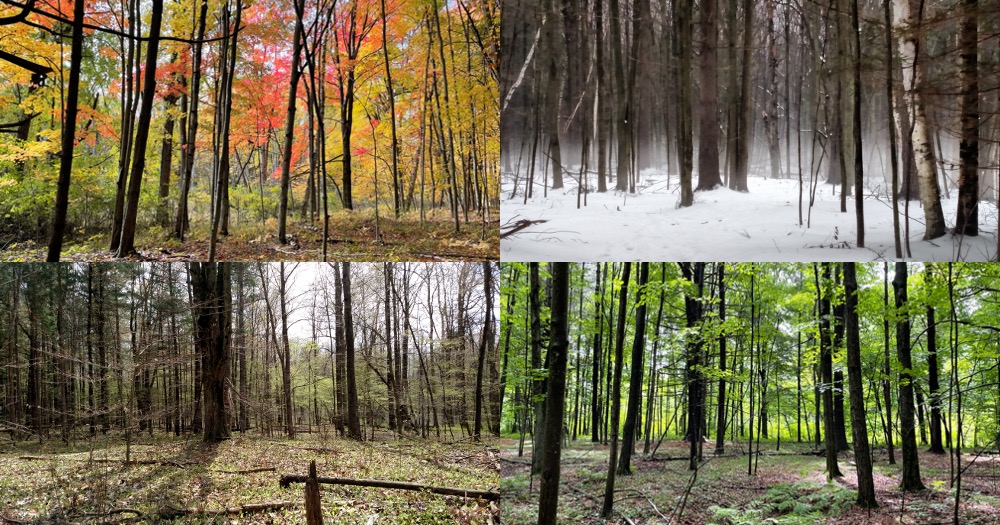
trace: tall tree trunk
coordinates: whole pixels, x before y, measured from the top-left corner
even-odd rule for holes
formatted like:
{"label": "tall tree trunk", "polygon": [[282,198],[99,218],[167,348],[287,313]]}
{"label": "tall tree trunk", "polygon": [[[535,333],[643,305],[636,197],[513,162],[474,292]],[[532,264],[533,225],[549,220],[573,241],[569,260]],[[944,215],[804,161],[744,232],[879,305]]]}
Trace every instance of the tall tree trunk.
{"label": "tall tree trunk", "polygon": [[958,187],[959,191],[955,233],[971,236],[978,236],[979,168],[979,107],[977,45],[978,39],[977,9],[978,5],[977,0],[962,0],[962,19],[959,38],[961,69],[960,75],[961,89],[961,136],[959,150],[960,159]]}
{"label": "tall tree trunk", "polygon": [[856,240],[858,249],[865,246],[864,215],[863,207],[864,190],[864,182],[862,148],[861,97],[861,53],[859,13],[858,0],[852,0],[851,9],[853,27],[855,54],[853,73],[853,125],[855,201],[855,208],[857,235]]}
{"label": "tall tree trunk", "polygon": [[[930,407],[930,452],[941,454],[945,452],[942,445],[941,430],[942,424],[940,406],[939,367],[938,362],[935,308],[928,304],[926,322],[927,326],[928,380]],[[930,264],[926,268],[925,286],[933,286],[934,278]]]}
{"label": "tall tree trunk", "polygon": [[[591,394],[591,420],[592,442],[597,444],[600,440],[600,430],[602,426],[601,383],[602,343],[604,322],[603,317],[604,292],[601,285],[602,269],[606,272],[607,262],[598,262],[596,266],[596,274],[595,294],[597,298],[597,304],[595,308],[595,324],[597,331],[593,339],[593,357],[591,383],[592,387]],[[600,3],[603,0],[596,0]]]}
{"label": "tall tree trunk", "polygon": [[858,300],[858,290],[855,263],[844,263],[845,316],[847,357],[851,408],[851,417],[855,458],[857,468],[858,496],[855,503],[867,509],[877,507],[872,470],[872,463],[868,440],[867,425],[867,413],[865,409],[862,383],[860,331],[857,308]]}
{"label": "tall tree trunk", "polygon": [[[678,65],[677,71],[679,98],[677,112],[678,132],[677,139],[680,168],[680,207],[687,207],[693,205],[692,175],[693,146],[691,94],[692,27],[692,0],[679,0],[676,4],[677,57]],[[714,107],[706,110],[714,111]]]}
{"label": "tall tree trunk", "polygon": [[480,439],[482,424],[483,384],[484,368],[487,354],[492,348],[493,336],[493,278],[492,273],[493,267],[491,262],[482,262],[484,277],[483,287],[486,304],[485,311],[485,318],[478,355],[475,403],[474,436],[477,440]]}
{"label": "tall tree trunk", "polygon": [[619,296],[619,303],[615,341],[615,357],[613,385],[611,389],[610,425],[611,441],[608,472],[601,514],[604,519],[610,518],[613,512],[615,476],[617,468],[618,450],[618,437],[620,413],[620,400],[621,380],[623,364],[623,350],[625,334],[625,325],[627,294],[631,266],[631,262],[625,262],[623,272],[622,283]]}
{"label": "tall tree trunk", "polygon": [[703,341],[701,334],[694,330],[702,321],[703,310],[701,300],[703,295],[705,263],[680,263],[682,276],[696,288],[696,296],[689,292],[684,295],[686,325],[691,332],[687,335],[686,350],[685,377],[688,384],[688,397],[687,401],[688,419],[686,434],[690,447],[689,452],[689,470],[697,470],[701,454],[702,437],[705,433],[703,426],[703,413],[704,381],[700,370]]}
{"label": "tall tree trunk", "polygon": [[291,371],[291,352],[288,335],[287,288],[287,279],[284,262],[279,262],[279,301],[281,320],[281,349],[282,385],[285,427],[289,438],[295,438],[295,431],[292,402]]}
{"label": "tall tree trunk", "polygon": [[354,327],[351,294],[350,262],[342,262],[344,305],[344,316],[346,363],[347,402],[347,418],[348,436],[352,439],[359,440],[363,439],[360,429],[359,411],[355,369]]}
{"label": "tall tree trunk", "polygon": [[698,184],[696,190],[711,190],[722,185],[719,169],[719,151],[718,92],[717,75],[718,9],[716,0],[701,0],[701,51],[699,61],[700,80],[698,113],[699,117]]}
{"label": "tall tree trunk", "polygon": [[645,336],[646,326],[646,302],[643,296],[647,284],[649,271],[648,262],[641,262],[638,286],[636,293],[635,335],[633,342],[630,371],[630,382],[626,416],[623,429],[622,448],[617,470],[617,475],[631,475],[631,458],[633,453],[637,424],[641,407]]}
{"label": "tall tree trunk", "polygon": [[818,270],[815,277],[819,304],[820,348],[820,365],[821,379],[824,386],[822,394],[827,478],[842,477],[837,461],[837,451],[834,408],[832,360],[833,344],[831,334],[830,320],[831,314],[831,292],[832,286],[831,271],[829,263],[823,263],[823,270],[822,285]]}
{"label": "tall tree trunk", "polygon": [[936,175],[936,160],[930,137],[924,98],[922,92],[925,74],[920,63],[920,27],[922,19],[922,8],[918,8],[916,15],[912,11],[911,0],[892,0],[897,8],[894,22],[895,28],[902,34],[899,45],[906,102],[912,116],[913,126],[912,132],[914,153],[916,160],[921,202],[924,208],[925,222],[924,240],[930,240],[942,236],[946,233],[944,219],[940,201],[940,191]]}
{"label": "tall tree trunk", "polygon": [[[296,22],[294,31],[290,73],[289,93],[286,113],[283,152],[281,163],[280,185],[278,219],[278,239],[281,244],[287,243],[287,224],[288,194],[290,190],[290,175],[295,119],[298,84],[301,72],[299,67],[303,35],[303,26],[301,5],[298,0],[293,0],[296,4]],[[348,150],[344,150],[346,156]]]}
{"label": "tall tree trunk", "polygon": [[[719,376],[718,389],[716,442],[715,455],[724,455],[726,422],[726,388],[725,373]],[[725,263],[719,262],[717,268],[718,272],[719,306],[719,324],[725,325],[726,309]],[[719,334],[719,366],[720,372],[725,372],[727,359],[726,350],[727,340],[725,330]]]}
{"label": "tall tree trunk", "polygon": [[551,306],[551,324],[549,350],[549,363],[546,408],[545,453],[542,463],[539,503],[538,525],[554,525],[557,521],[557,505],[560,475],[561,440],[565,398],[565,386],[568,346],[568,321],[569,263],[552,263],[553,280]]}
{"label": "tall tree trunk", "polygon": [[185,135],[186,139],[181,149],[181,161],[180,186],[177,215],[174,227],[174,233],[177,238],[182,241],[189,226],[188,199],[192,177],[197,135],[200,96],[202,49],[202,41],[205,34],[208,4],[206,0],[202,0],[198,18],[198,29],[193,54],[193,64],[191,80],[190,109],[185,121],[189,129]]}
{"label": "tall tree trunk", "polygon": [[900,488],[904,491],[919,491],[925,488],[920,477],[919,462],[915,431],[913,395],[913,376],[910,346],[910,323],[909,316],[905,309],[907,305],[907,266],[905,262],[896,262],[895,267],[895,276],[893,280],[897,322],[897,357],[900,365],[899,384],[899,404],[902,457],[903,464]]}
{"label": "tall tree trunk", "polygon": [[201,375],[204,410],[204,441],[215,442],[230,438],[229,409],[228,405],[231,362],[231,320],[230,263],[191,263],[189,268],[192,292],[196,342],[202,365]]}
{"label": "tall tree trunk", "polygon": [[743,192],[748,192],[747,179],[749,167],[749,150],[752,144],[752,134],[751,121],[753,104],[751,98],[751,71],[752,49],[751,42],[753,30],[753,13],[754,5],[751,0],[743,0],[744,27],[743,42],[743,53],[741,69],[741,92],[739,98],[735,145],[735,166],[734,173],[729,182],[730,189]]}
{"label": "tall tree trunk", "polygon": [[66,107],[62,125],[60,164],[55,200],[52,232],[48,246],[46,262],[59,262],[63,239],[65,233],[69,194],[76,136],[76,124],[78,109],[79,89],[83,42],[84,6],[80,0],[74,4],[70,66],[66,97]]}

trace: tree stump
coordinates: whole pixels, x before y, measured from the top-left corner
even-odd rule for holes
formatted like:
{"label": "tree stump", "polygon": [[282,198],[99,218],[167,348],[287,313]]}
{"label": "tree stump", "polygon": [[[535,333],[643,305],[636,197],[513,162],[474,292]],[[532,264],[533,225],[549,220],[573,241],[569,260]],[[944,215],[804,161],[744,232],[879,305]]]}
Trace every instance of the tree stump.
{"label": "tree stump", "polygon": [[322,516],[320,498],[319,484],[317,480],[316,465],[315,459],[310,463],[309,476],[305,484],[305,504],[307,521],[308,525],[322,525],[323,521]]}

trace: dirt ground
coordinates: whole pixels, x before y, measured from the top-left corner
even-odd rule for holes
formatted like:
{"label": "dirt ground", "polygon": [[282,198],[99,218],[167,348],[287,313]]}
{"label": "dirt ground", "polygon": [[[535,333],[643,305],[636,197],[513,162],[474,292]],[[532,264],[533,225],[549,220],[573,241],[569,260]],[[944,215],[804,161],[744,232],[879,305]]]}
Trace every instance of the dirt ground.
{"label": "dirt ground", "polygon": [[[0,444],[0,524],[131,523],[305,523],[303,484],[279,487],[281,474],[307,474],[309,462],[316,459],[318,476],[404,481],[431,485],[496,491],[499,483],[497,450],[490,444],[468,442],[442,443],[414,439],[373,441],[360,443],[320,434],[303,434],[292,440],[247,434],[216,445],[206,445],[196,438],[187,439],[158,435],[131,446],[132,464],[124,465],[125,446],[119,436],[99,438],[93,445],[83,442],[70,446],[60,444]],[[444,523],[499,524],[499,508],[496,502],[422,492],[322,484],[321,495],[324,519],[329,523],[388,524]]]}
{"label": "dirt ground", "polygon": [[[607,473],[609,446],[579,440],[563,451],[559,513],[561,522],[576,525],[614,523],[651,524],[795,524],[826,523],[869,524],[927,524],[952,522],[954,492],[949,488],[950,456],[927,453],[925,445],[920,447],[921,476],[928,490],[904,494],[898,490],[901,456],[896,450],[896,465],[889,465],[886,450],[875,450],[874,476],[879,507],[870,511],[853,505],[856,494],[856,474],[851,453],[841,453],[838,461],[844,476],[827,486],[824,457],[811,454],[810,445],[784,442],[778,451],[775,442],[762,443],[756,475],[748,475],[746,444],[727,443],[727,456],[713,457],[714,444],[706,445],[706,459],[692,485],[682,515],[678,515],[687,487],[693,481],[687,459],[688,443],[664,441],[654,457],[645,457],[640,452],[633,456],[633,475],[617,477],[613,519],[599,518]],[[964,524],[1000,524],[1000,456],[972,454],[963,455],[962,497],[958,520]],[[539,479],[530,477],[531,446],[529,437],[522,457],[518,457],[518,442],[514,439],[501,439],[502,517],[505,524],[531,524],[536,517]]]}

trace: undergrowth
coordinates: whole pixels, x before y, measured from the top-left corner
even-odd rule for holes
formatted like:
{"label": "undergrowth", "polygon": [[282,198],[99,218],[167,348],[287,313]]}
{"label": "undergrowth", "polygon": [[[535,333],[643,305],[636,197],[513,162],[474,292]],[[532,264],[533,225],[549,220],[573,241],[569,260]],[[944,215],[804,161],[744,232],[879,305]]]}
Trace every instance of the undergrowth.
{"label": "undergrowth", "polygon": [[708,507],[716,521],[710,522],[714,525],[754,525],[765,523],[780,525],[809,525],[840,514],[852,505],[857,493],[835,484],[819,484],[808,482],[786,483],[777,484],[770,488],[762,498],[750,502],[746,508],[731,508],[716,506]]}

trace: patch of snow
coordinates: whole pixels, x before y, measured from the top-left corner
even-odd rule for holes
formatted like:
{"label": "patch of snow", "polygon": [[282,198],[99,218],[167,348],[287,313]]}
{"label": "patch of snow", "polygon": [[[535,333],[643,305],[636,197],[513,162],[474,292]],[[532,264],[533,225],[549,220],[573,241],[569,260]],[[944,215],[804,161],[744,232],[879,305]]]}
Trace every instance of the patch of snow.
{"label": "patch of snow", "polygon": [[[612,191],[586,194],[587,206],[577,209],[577,188],[573,177],[564,176],[565,188],[543,195],[543,187],[536,185],[533,197],[525,205],[522,182],[513,201],[509,197],[514,188],[510,179],[502,186],[501,225],[524,219],[546,221],[501,240],[501,258],[505,261],[605,261],[609,260],[684,261],[702,260],[723,261],[874,261],[895,259],[891,202],[887,200],[885,187],[875,186],[865,190],[865,248],[856,248],[855,200],[849,195],[846,214],[840,211],[840,197],[829,184],[819,182],[808,228],[808,181],[803,189],[803,226],[798,224],[798,179],[749,178],[750,193],[739,193],[725,188],[695,192],[695,205],[679,209],[679,184],[675,176],[671,181],[663,170],[643,170],[636,194]],[[997,204],[984,201],[980,206],[980,233],[979,237],[947,236],[924,242],[923,211],[918,201],[909,202],[911,258],[916,261],[988,261],[996,256]],[[958,193],[952,190],[952,198],[941,200],[949,229],[954,226]],[[900,201],[900,235],[905,235],[904,201]],[[593,175],[589,185],[597,187]],[[614,180],[609,177],[609,187],[613,188]]]}

